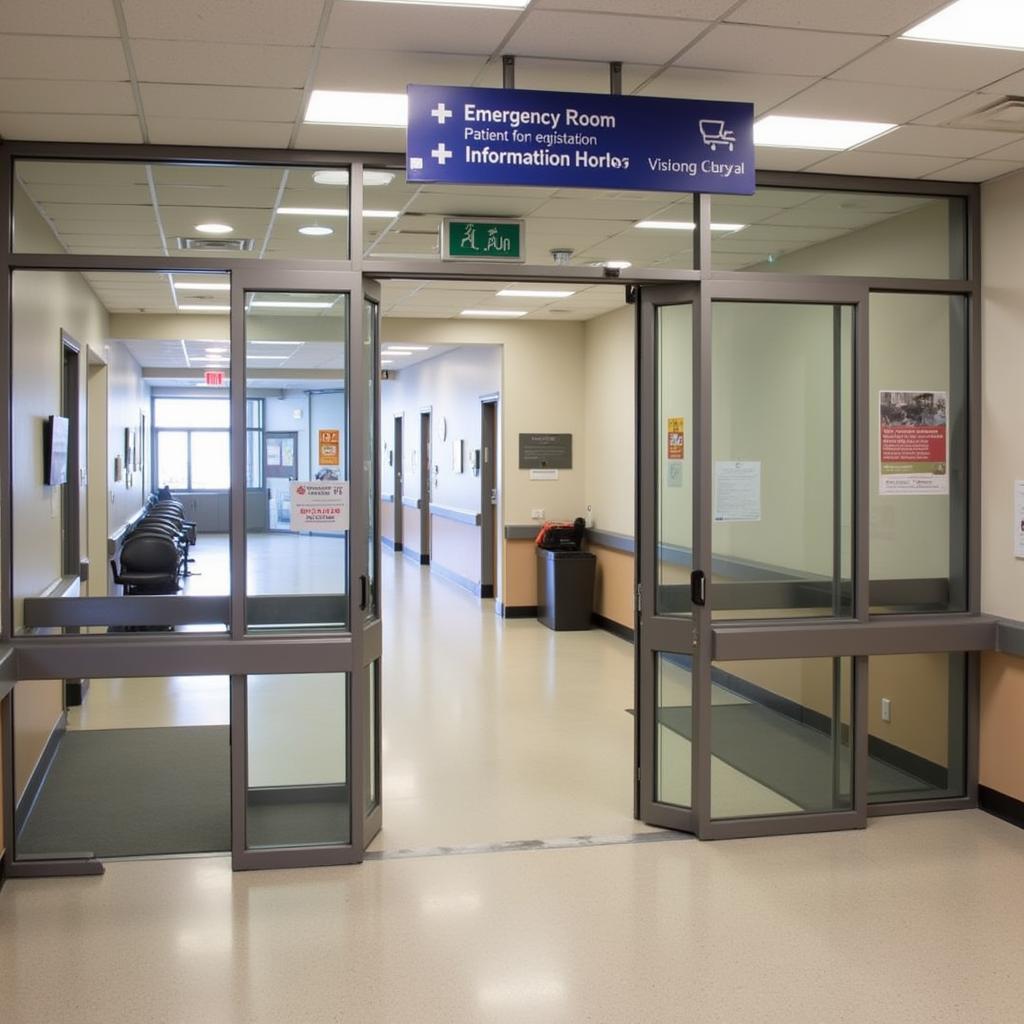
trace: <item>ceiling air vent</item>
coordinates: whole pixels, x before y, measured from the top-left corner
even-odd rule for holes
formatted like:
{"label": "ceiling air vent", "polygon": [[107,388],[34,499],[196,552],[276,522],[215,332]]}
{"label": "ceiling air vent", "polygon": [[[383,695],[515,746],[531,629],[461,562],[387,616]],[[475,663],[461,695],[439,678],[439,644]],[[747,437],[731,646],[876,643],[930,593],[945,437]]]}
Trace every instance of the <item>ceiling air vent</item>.
{"label": "ceiling air vent", "polygon": [[253,250],[255,240],[240,238],[177,237],[177,247],[182,250],[214,252],[223,252],[227,251],[240,252],[248,252]]}
{"label": "ceiling air vent", "polygon": [[1009,96],[987,105],[972,113],[948,122],[950,127],[992,130],[1019,133],[1024,132],[1024,97]]}

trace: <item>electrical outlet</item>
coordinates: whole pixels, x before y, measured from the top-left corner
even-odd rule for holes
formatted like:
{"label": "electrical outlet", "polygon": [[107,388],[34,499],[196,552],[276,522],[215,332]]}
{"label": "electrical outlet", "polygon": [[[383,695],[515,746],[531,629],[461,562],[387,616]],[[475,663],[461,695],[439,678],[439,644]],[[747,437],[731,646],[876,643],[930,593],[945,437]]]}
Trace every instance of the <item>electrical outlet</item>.
{"label": "electrical outlet", "polygon": [[532,520],[537,521],[544,521],[544,509],[533,509],[531,512],[531,516]]}
{"label": "electrical outlet", "polygon": [[884,722],[892,722],[892,713],[891,700],[887,698],[882,698],[881,703],[881,717]]}

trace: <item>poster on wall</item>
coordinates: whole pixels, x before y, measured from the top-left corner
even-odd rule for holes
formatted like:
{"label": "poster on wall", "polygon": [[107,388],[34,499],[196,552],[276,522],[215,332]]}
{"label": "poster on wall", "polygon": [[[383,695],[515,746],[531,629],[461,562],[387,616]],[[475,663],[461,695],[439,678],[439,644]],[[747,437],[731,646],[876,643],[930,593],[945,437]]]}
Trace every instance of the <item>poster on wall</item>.
{"label": "poster on wall", "polygon": [[685,419],[681,417],[669,417],[667,424],[667,460],[683,460],[685,456]]}
{"label": "poster on wall", "polygon": [[943,391],[887,390],[880,392],[880,470],[879,493],[883,495],[899,495],[918,494],[945,495],[949,493],[947,416],[948,412],[947,393]]}
{"label": "poster on wall", "polygon": [[349,511],[348,482],[325,483],[313,481],[292,481],[290,487],[290,530],[298,532],[309,532],[341,534],[349,529]]}
{"label": "poster on wall", "polygon": [[733,462],[715,461],[714,511],[714,522],[761,522],[761,461],[737,461]]}
{"label": "poster on wall", "polygon": [[319,466],[340,466],[340,430],[334,429],[319,429]]}
{"label": "poster on wall", "polygon": [[1024,559],[1024,480],[1017,480],[1014,486],[1014,508],[1015,558]]}

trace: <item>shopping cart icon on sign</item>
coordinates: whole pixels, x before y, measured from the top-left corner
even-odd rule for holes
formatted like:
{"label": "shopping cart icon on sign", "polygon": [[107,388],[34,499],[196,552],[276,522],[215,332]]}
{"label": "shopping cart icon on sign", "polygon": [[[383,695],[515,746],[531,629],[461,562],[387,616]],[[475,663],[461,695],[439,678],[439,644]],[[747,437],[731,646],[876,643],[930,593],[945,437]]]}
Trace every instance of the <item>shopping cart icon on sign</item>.
{"label": "shopping cart icon on sign", "polygon": [[719,146],[724,146],[732,153],[736,139],[735,135],[731,130],[726,130],[724,121],[720,120],[703,119],[699,121],[699,128],[705,145],[715,152]]}

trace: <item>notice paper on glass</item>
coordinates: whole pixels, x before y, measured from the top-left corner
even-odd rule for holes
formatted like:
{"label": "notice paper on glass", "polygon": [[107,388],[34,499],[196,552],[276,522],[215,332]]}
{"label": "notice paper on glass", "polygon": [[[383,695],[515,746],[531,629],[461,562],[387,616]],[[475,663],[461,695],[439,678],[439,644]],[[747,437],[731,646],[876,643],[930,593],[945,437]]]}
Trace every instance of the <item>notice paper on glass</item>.
{"label": "notice paper on glass", "polygon": [[1015,557],[1024,560],[1024,480],[1017,480],[1014,486],[1014,511]]}
{"label": "notice paper on glass", "polygon": [[314,481],[293,481],[290,485],[290,529],[296,532],[345,533],[349,528],[349,505],[348,482],[327,483]]}
{"label": "notice paper on glass", "polygon": [[949,492],[947,409],[947,393],[938,391],[880,391],[880,469],[879,494],[886,495],[928,494],[946,496]]}
{"label": "notice paper on glass", "polygon": [[715,461],[714,522],[759,522],[761,518],[761,461],[722,462]]}

